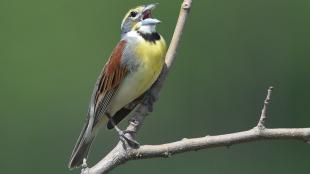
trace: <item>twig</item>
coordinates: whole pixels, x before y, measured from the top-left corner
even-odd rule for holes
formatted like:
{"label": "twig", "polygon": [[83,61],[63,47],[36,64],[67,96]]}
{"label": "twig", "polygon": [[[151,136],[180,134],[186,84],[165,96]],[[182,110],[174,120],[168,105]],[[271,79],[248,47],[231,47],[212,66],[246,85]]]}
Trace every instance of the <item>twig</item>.
{"label": "twig", "polygon": [[267,117],[267,113],[269,104],[271,100],[271,94],[273,89],[272,85],[270,88],[269,86],[269,90],[268,88],[266,99],[264,100],[263,109],[262,109],[260,118],[258,123],[257,126],[260,129],[264,129],[265,127],[265,121]]}

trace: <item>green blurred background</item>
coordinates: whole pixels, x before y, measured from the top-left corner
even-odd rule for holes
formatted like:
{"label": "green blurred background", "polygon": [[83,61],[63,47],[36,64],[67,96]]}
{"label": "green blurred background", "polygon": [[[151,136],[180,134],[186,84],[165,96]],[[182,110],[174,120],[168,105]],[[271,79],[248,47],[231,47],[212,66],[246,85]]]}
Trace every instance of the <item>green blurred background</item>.
{"label": "green blurred background", "polygon": [[[244,130],[254,127],[259,117],[261,108],[268,86],[275,86],[267,127],[310,127],[310,121],[310,83],[309,79],[310,67],[310,0],[194,0],[193,6],[175,64],[162,91],[160,100],[156,104],[155,110],[147,119],[137,139],[143,144],[156,144],[178,140],[184,137],[194,137],[220,134]],[[140,4],[154,1],[146,1],[94,0],[90,1],[72,0],[0,0],[0,137],[0,163],[1,173],[19,173],[30,174],[35,173],[54,174],[79,173],[79,170],[69,172],[66,166],[74,144],[83,124],[93,86],[98,74],[120,37],[120,22],[128,9]],[[295,141],[264,141],[233,146],[229,148],[218,148],[178,155],[168,159],[155,159],[130,162],[115,169],[112,173],[176,173],[249,174],[269,173],[280,174],[308,174],[310,169],[309,161],[310,145]],[[170,41],[178,14],[181,0],[156,0],[161,4],[153,15],[163,21],[158,30]],[[89,164],[92,165],[101,158],[111,149],[118,139],[115,131],[101,131],[90,154]],[[128,122],[124,121],[121,126],[125,127]]]}

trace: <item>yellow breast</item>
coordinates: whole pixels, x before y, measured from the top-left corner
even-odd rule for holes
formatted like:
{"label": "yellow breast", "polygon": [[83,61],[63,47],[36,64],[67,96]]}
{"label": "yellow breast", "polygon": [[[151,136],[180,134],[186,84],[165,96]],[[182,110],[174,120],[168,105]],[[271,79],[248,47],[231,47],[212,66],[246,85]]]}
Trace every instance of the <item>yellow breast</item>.
{"label": "yellow breast", "polygon": [[142,41],[138,43],[134,50],[137,59],[139,63],[138,67],[133,71],[128,74],[121,84],[119,88],[117,93],[113,98],[110,105],[111,107],[109,110],[112,115],[121,108],[132,101],[140,96],[147,90],[148,90],[158,77],[161,71],[164,64],[164,59],[166,52],[166,46],[165,42],[162,38],[155,42]]}
{"label": "yellow breast", "polygon": [[145,40],[138,44],[136,50],[136,54],[138,58],[140,61],[139,69],[137,73],[142,76],[140,83],[141,87],[140,91],[143,93],[144,92],[153,84],[159,75],[161,71],[164,64],[164,59],[166,52],[166,45],[164,39],[163,40],[161,36],[161,39],[157,41],[153,42],[145,41]]}
{"label": "yellow breast", "polygon": [[139,60],[142,66],[147,66],[147,68],[150,68],[149,71],[153,71],[155,72],[160,71],[164,63],[164,57],[166,53],[166,45],[165,41],[161,36],[161,39],[157,41],[153,42],[148,41],[144,40],[139,43],[138,44],[135,50],[137,57]]}

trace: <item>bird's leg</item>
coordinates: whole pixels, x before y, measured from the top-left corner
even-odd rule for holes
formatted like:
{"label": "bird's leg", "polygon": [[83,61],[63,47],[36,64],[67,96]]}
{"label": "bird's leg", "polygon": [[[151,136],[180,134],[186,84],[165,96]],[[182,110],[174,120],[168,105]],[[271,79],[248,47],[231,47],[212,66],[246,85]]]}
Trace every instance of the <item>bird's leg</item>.
{"label": "bird's leg", "polygon": [[111,116],[108,113],[106,114],[109,119],[109,120],[115,129],[118,133],[121,141],[125,144],[125,141],[130,147],[135,148],[139,148],[140,144],[135,140],[133,138],[131,135],[127,135],[129,134],[136,133],[133,131],[125,130],[121,130],[115,123]]}

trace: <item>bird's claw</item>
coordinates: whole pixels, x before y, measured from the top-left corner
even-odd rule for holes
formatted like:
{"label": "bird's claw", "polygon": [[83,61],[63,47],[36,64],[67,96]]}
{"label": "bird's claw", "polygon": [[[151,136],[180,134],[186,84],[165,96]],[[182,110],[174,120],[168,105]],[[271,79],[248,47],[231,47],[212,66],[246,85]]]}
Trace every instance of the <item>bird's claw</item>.
{"label": "bird's claw", "polygon": [[140,143],[133,139],[132,136],[128,135],[134,133],[135,133],[135,131],[125,130],[126,131],[122,131],[119,133],[120,139],[123,143],[123,144],[127,144],[130,146],[128,147],[134,148],[135,148],[135,149],[140,147]]}
{"label": "bird's claw", "polygon": [[82,168],[87,168],[88,167],[87,164],[87,159],[85,157],[83,160]]}

